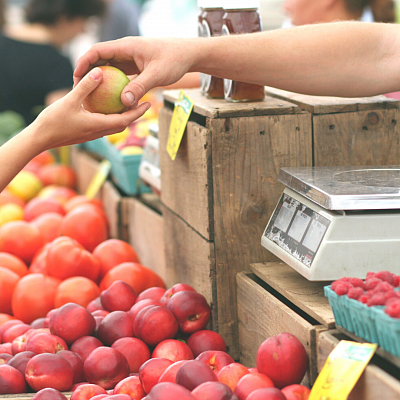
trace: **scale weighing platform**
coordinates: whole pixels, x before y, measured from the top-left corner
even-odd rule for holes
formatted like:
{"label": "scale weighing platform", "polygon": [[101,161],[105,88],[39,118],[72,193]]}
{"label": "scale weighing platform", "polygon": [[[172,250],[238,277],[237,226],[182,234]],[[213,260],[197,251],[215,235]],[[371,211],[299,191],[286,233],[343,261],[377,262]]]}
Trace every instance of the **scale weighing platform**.
{"label": "scale weighing platform", "polygon": [[322,281],[335,280],[344,276],[358,277],[364,280],[368,271],[388,270],[396,274],[400,274],[400,166],[367,167],[298,167],[282,168],[277,179],[286,186],[262,236],[261,244],[270,251],[309,280],[314,281]]}

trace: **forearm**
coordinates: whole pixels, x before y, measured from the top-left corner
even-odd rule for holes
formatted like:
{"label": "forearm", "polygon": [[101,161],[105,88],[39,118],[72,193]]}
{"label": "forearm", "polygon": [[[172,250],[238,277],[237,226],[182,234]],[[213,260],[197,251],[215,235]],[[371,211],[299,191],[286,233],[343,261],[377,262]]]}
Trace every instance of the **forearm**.
{"label": "forearm", "polygon": [[207,73],[217,76],[275,87],[296,92],[315,95],[346,96],[368,96],[400,90],[400,43],[399,39],[400,27],[396,25],[382,24],[369,24],[358,22],[342,22],[320,25],[312,25],[290,29],[272,31],[255,34],[205,39],[199,39],[199,45],[191,50],[193,63],[191,70]]}

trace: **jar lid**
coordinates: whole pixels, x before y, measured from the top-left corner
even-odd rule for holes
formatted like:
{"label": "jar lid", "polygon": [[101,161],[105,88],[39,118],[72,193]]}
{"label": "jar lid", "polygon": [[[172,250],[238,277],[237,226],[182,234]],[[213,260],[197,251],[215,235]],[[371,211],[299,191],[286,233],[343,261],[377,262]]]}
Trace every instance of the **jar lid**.
{"label": "jar lid", "polygon": [[253,9],[257,8],[257,10],[260,6],[260,0],[225,0],[224,3],[224,8],[228,10],[231,9]]}
{"label": "jar lid", "polygon": [[226,1],[222,0],[198,0],[197,4],[198,6],[199,7],[205,9],[220,8],[224,8],[224,3],[226,3]]}

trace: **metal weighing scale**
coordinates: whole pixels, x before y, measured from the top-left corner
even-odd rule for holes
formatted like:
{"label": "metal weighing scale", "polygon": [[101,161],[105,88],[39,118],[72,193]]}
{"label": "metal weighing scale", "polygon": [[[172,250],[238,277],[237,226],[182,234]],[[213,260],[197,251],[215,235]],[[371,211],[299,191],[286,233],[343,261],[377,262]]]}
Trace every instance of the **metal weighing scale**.
{"label": "metal weighing scale", "polygon": [[400,166],[378,166],[376,167],[312,167],[282,168],[277,179],[286,186],[262,236],[261,244],[309,280],[314,281],[334,280],[344,276],[358,277],[364,279],[368,271],[388,270],[400,275]]}

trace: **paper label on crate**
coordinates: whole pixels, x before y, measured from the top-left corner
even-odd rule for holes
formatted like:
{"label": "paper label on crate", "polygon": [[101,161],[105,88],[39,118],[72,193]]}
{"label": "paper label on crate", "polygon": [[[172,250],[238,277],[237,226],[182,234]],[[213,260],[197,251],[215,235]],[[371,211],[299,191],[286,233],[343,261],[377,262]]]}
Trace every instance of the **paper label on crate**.
{"label": "paper label on crate", "polygon": [[369,343],[360,343],[342,340],[330,354],[313,387],[308,400],[346,400],[362,374],[375,352],[378,345]]}
{"label": "paper label on crate", "polygon": [[169,132],[167,144],[167,151],[173,161],[175,158],[177,153],[191,113],[193,108],[193,100],[186,95],[182,89],[175,104],[175,105],[169,129]]}
{"label": "paper label on crate", "polygon": [[111,162],[108,160],[105,160],[101,161],[98,167],[97,171],[93,177],[86,190],[85,195],[86,196],[91,199],[95,198],[97,194],[106,180],[110,172],[111,168]]}

